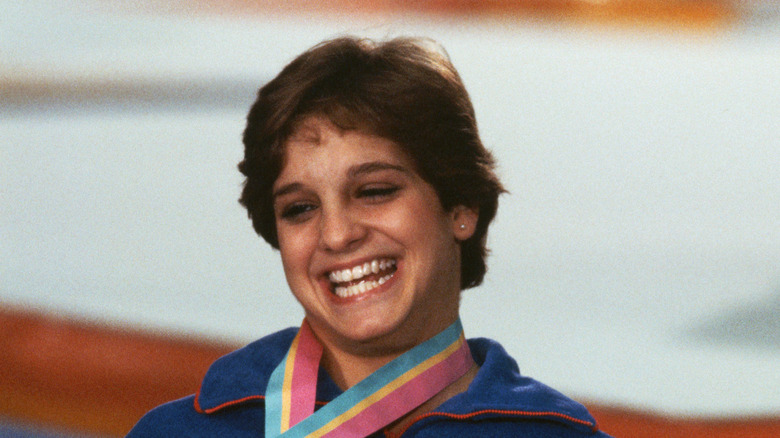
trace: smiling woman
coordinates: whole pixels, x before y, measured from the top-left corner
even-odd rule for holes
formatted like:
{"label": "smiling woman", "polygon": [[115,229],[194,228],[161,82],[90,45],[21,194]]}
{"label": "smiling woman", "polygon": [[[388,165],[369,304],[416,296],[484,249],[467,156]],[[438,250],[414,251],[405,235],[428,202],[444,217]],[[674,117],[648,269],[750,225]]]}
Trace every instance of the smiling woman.
{"label": "smiling woman", "polygon": [[[277,232],[286,277],[294,294],[306,311],[307,320],[327,348],[326,360],[342,362],[336,370],[355,362],[353,356],[392,357],[417,345],[445,329],[457,319],[459,284],[459,243],[472,235],[478,213],[463,206],[447,211],[440,207],[435,190],[414,171],[414,162],[390,140],[353,131],[342,132],[323,119],[312,119],[299,129],[319,131],[317,143],[295,136],[287,141],[283,170],[274,184],[281,188],[296,188],[275,197]],[[346,388],[369,374],[344,374],[349,381],[335,381]]]}
{"label": "smiling woman", "polygon": [[301,327],[272,334],[216,361],[209,370],[198,394],[162,406],[148,413],[130,433],[130,437],[173,436],[359,437],[372,436],[604,436],[584,406],[519,373],[515,362],[498,343],[485,339],[466,340],[459,317],[460,291],[480,284],[486,271],[486,236],[503,188],[493,171],[493,157],[479,140],[473,108],[457,72],[439,47],[429,40],[401,39],[380,43],[352,37],[325,42],[302,54],[259,91],[244,132],[245,158],[238,167],[247,178],[242,198],[256,231],[280,252],[287,283],[306,314]]}

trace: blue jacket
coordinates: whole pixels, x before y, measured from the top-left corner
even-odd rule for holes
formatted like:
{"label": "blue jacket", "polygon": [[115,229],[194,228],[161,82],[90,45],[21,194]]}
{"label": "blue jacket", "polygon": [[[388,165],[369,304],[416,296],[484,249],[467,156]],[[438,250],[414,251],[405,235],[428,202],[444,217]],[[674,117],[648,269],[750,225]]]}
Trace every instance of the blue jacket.
{"label": "blue jacket", "polygon": [[[520,375],[516,363],[497,342],[479,337],[468,341],[474,359],[480,366],[479,372],[466,391],[451,398],[434,411],[420,416],[403,432],[402,436],[415,438],[451,436],[464,437],[608,437],[598,430],[595,421],[585,407],[537,381]],[[298,329],[290,328],[265,337],[219,359],[210,367],[197,394],[159,406],[145,415],[129,433],[128,438],[153,437],[262,437],[264,433],[264,395],[268,380],[273,370],[285,355]],[[323,405],[343,392],[321,368],[317,388],[317,403]],[[387,435],[381,431],[374,435],[380,437]]]}

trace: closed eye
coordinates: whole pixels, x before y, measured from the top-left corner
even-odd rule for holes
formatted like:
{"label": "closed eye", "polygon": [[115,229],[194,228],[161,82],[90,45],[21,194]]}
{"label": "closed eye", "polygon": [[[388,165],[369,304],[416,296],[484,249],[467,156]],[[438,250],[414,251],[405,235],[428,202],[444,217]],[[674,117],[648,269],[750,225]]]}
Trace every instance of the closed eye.
{"label": "closed eye", "polygon": [[318,207],[314,204],[308,203],[294,203],[294,204],[284,207],[280,215],[282,219],[292,222],[298,222],[304,220],[307,213],[316,209]]}
{"label": "closed eye", "polygon": [[395,186],[367,186],[359,189],[357,196],[360,198],[365,198],[369,200],[383,200],[384,198],[388,198],[395,194],[401,187]]}

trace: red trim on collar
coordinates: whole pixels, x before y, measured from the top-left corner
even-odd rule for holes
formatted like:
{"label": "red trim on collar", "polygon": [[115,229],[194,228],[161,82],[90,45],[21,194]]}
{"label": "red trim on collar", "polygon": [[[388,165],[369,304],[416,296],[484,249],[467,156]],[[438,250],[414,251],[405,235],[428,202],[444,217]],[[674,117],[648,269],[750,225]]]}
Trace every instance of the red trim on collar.
{"label": "red trim on collar", "polygon": [[398,434],[393,434],[386,430],[385,435],[389,438],[399,438],[414,424],[426,418],[438,416],[458,420],[463,420],[468,419],[485,414],[493,414],[510,415],[522,417],[557,417],[579,424],[589,426],[594,433],[599,430],[598,425],[594,422],[583,420],[564,414],[556,412],[544,412],[522,411],[487,409],[465,414],[457,414],[442,412],[430,412],[417,417],[403,428]]}
{"label": "red trim on collar", "polygon": [[208,409],[202,409],[199,403],[200,390],[196,395],[194,401],[194,407],[197,412],[204,414],[210,414],[224,408],[241,403],[252,400],[256,400],[265,399],[265,395],[255,395],[246,397],[239,399],[229,401]]}
{"label": "red trim on collar", "polygon": [[[203,409],[200,405],[199,401],[200,393],[200,389],[196,394],[194,400],[194,408],[198,413],[205,414],[211,414],[219,410],[235,405],[240,404],[244,402],[255,400],[264,400],[266,396],[262,395],[255,395],[249,396],[242,398],[229,401],[208,409]],[[320,401],[315,401],[315,405],[325,406],[328,402]]]}

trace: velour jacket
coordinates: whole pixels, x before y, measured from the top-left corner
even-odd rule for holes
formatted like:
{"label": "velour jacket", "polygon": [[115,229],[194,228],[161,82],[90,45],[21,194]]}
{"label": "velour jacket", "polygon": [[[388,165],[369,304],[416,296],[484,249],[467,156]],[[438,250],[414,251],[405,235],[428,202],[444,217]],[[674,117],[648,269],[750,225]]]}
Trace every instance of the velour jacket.
{"label": "velour jacket", "polygon": [[[382,430],[371,436],[382,437],[527,437],[609,437],[598,429],[594,419],[583,406],[541,383],[520,374],[516,363],[497,342],[482,338],[468,340],[472,354],[480,369],[468,389],[445,402],[434,411],[419,416],[398,436]],[[219,359],[210,367],[197,394],[159,406],[146,414],[130,432],[127,438],[170,437],[264,437],[265,410],[264,395],[271,373],[285,356],[296,333],[297,328],[290,328],[265,337]],[[321,406],[343,393],[321,367],[317,387],[317,404]]]}

